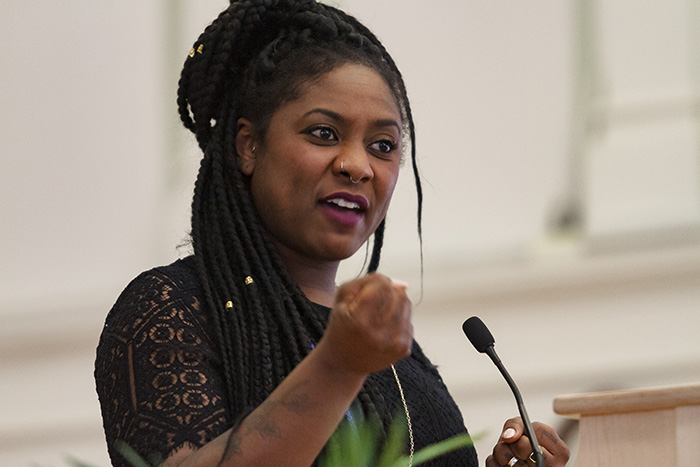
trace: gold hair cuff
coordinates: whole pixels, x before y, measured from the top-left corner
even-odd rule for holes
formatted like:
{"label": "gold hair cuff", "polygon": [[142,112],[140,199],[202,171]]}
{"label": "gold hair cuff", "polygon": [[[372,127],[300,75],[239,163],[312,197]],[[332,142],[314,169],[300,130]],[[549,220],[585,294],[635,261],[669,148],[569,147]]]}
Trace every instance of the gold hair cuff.
{"label": "gold hair cuff", "polygon": [[[194,57],[195,53],[195,51],[194,47],[192,48],[191,48],[188,54],[189,57]],[[201,44],[197,47],[196,52],[201,54],[203,50],[203,44]]]}

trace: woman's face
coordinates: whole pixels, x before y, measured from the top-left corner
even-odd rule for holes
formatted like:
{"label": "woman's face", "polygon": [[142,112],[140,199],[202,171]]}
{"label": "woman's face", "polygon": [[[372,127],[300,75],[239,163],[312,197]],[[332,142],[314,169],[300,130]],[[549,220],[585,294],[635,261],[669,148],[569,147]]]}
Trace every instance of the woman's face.
{"label": "woman's face", "polygon": [[283,258],[290,260],[320,262],[337,262],[350,256],[369,238],[385,215],[398,177],[401,154],[402,128],[401,115],[394,96],[384,79],[375,71],[363,65],[347,64],[332,70],[306,86],[298,99],[285,104],[274,113],[263,141],[255,141],[253,125],[241,118],[237,139],[242,171],[249,176],[253,202],[264,224],[271,234]]}

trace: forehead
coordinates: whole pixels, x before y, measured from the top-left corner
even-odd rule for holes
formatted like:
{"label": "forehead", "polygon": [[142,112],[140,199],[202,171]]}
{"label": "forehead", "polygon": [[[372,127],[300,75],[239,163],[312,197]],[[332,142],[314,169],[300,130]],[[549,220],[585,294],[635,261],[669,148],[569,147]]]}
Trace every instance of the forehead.
{"label": "forehead", "polygon": [[290,110],[301,110],[305,108],[328,108],[349,117],[358,116],[370,116],[379,119],[392,119],[401,125],[401,114],[395,95],[381,75],[372,68],[357,64],[345,64],[330,71],[302,85],[298,98],[282,106],[281,111],[288,106]]}

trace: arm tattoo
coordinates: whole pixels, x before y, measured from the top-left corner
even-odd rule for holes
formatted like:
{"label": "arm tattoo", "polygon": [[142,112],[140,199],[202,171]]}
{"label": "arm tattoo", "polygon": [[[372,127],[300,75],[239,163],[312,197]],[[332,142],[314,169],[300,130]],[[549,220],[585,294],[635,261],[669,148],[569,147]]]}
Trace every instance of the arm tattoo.
{"label": "arm tattoo", "polygon": [[225,445],[224,451],[220,460],[217,465],[217,467],[221,467],[224,462],[232,457],[241,454],[241,440],[238,434],[237,427],[235,426],[231,428],[231,432],[228,437],[226,447]]}
{"label": "arm tattoo", "polygon": [[268,399],[244,419],[238,427],[233,427],[219,465],[235,456],[242,454],[242,442],[246,437],[256,434],[264,439],[275,438],[280,438],[282,434],[280,429],[275,423],[272,416],[272,412],[281,407],[294,414],[299,416],[309,411],[314,405],[312,399],[300,388],[306,383],[299,383],[288,392],[282,399],[276,400]]}
{"label": "arm tattoo", "polygon": [[258,409],[251,414],[248,419],[246,425],[246,435],[251,433],[256,432],[264,439],[271,438],[280,438],[280,430],[274,423],[270,414],[280,403],[275,401],[270,401],[270,403],[261,405]]}
{"label": "arm tattoo", "polygon": [[291,389],[289,394],[288,394],[281,400],[281,404],[289,411],[297,415],[301,415],[309,411],[314,406],[313,402],[307,393],[303,391],[301,387],[305,383],[299,383]]}

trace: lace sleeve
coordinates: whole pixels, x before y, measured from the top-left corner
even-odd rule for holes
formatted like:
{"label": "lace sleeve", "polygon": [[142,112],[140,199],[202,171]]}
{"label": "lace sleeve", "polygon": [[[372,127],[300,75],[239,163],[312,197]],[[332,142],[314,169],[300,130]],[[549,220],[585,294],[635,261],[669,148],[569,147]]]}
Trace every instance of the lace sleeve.
{"label": "lace sleeve", "polygon": [[108,315],[97,350],[95,376],[109,452],[113,465],[128,465],[116,449],[115,443],[120,440],[125,442],[145,458],[164,457],[183,445],[200,447],[226,430],[228,426],[223,402],[219,360],[216,353],[209,326],[202,312],[194,273],[186,268],[169,266],[144,273],[135,279],[124,291]]}

